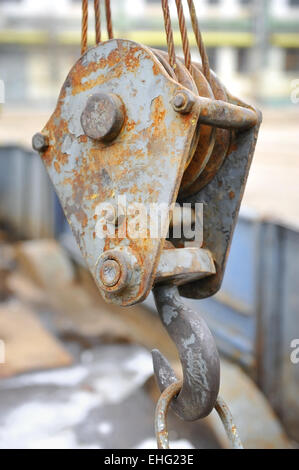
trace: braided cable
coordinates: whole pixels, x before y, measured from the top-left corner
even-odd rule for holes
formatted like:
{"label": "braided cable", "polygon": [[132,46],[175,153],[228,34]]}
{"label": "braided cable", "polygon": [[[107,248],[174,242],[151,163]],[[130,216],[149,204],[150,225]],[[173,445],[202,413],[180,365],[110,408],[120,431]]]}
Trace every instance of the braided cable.
{"label": "braided cable", "polygon": [[95,28],[96,44],[99,44],[101,41],[101,19],[100,4],[99,0],[94,0],[94,5],[95,23]]}
{"label": "braided cable", "polygon": [[203,73],[210,84],[211,76],[209,61],[205,46],[203,40],[201,32],[198,24],[196,12],[193,0],[187,0],[190,13],[191,22],[195,37],[198,47],[202,62]]}
{"label": "braided cable", "polygon": [[168,0],[161,0],[164,19],[164,23],[167,42],[169,60],[169,64],[175,72],[176,66],[176,60],[174,43],[173,34],[171,23],[170,13],[169,9]]}
{"label": "braided cable", "polygon": [[182,39],[182,43],[186,67],[192,75],[191,58],[190,47],[188,37],[186,23],[181,0],[175,0],[178,14],[179,27],[180,29]]}
{"label": "braided cable", "polygon": [[112,20],[111,9],[110,0],[105,0],[105,8],[106,14],[107,30],[108,38],[111,39],[113,39],[113,31]]}
{"label": "braided cable", "polygon": [[85,53],[87,49],[87,42],[88,22],[88,0],[82,0],[82,15],[81,34],[81,55]]}

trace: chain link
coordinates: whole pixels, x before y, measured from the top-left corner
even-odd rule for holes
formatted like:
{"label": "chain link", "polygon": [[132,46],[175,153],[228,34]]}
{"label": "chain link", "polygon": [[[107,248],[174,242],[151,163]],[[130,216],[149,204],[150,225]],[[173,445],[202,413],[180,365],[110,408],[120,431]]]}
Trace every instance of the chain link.
{"label": "chain link", "polygon": [[[182,385],[182,381],[179,381],[172,384],[164,390],[159,399],[156,407],[155,418],[155,430],[158,449],[169,449],[169,442],[167,422],[167,415],[171,402],[180,392]],[[215,408],[222,422],[228,438],[233,449],[244,449],[238,433],[236,426],[233,421],[231,413],[225,401],[219,396],[216,402]]]}

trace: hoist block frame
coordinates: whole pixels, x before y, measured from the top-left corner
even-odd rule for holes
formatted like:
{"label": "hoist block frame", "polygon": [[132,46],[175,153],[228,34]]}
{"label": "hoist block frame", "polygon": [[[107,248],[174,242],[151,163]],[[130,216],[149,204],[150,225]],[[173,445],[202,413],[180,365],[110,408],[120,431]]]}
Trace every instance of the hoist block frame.
{"label": "hoist block frame", "polygon": [[228,102],[256,111],[257,119],[257,124],[251,129],[233,132],[231,145],[222,165],[212,180],[204,187],[192,196],[187,197],[182,201],[194,204],[199,202],[203,204],[203,248],[208,250],[212,253],[216,268],[216,274],[206,278],[181,286],[179,290],[182,296],[195,299],[203,299],[215,295],[221,287],[231,244],[250,168],[254,154],[260,126],[262,121],[262,115],[260,111],[246,104],[228,93]]}
{"label": "hoist block frame", "polygon": [[[90,49],[79,59],[70,72],[62,88],[55,111],[42,132],[47,144],[40,149],[40,154],[57,193],[82,254],[105,300],[125,307],[144,300],[152,288],[160,256],[168,229],[167,220],[163,221],[159,238],[132,239],[113,237],[98,239],[96,232],[97,215],[96,208],[101,202],[117,203],[118,196],[126,196],[127,205],[136,202],[144,204],[147,209],[153,203],[170,205],[176,201],[180,183],[193,140],[200,111],[199,105],[195,102],[189,114],[182,114],[175,111],[172,104],[175,94],[186,88],[170,77],[152,51],[145,46],[126,40],[117,39],[108,41]],[[80,119],[89,97],[97,93],[111,93],[120,98],[124,106],[124,124],[118,136],[111,142],[104,142],[91,139],[84,133]],[[104,252],[114,250],[121,263],[125,262],[130,273],[126,278],[128,282],[121,291],[114,289],[104,289],[100,278],[99,261]]]}

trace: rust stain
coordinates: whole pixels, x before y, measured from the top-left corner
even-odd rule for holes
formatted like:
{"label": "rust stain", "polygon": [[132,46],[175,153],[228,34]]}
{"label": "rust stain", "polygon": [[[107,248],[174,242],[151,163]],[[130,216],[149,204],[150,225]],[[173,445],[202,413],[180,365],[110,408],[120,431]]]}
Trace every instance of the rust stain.
{"label": "rust stain", "polygon": [[128,71],[134,72],[139,66],[140,64],[140,60],[138,56],[137,58],[137,53],[141,52],[140,51],[140,49],[137,45],[135,48],[130,48],[128,52],[124,58],[124,62]]}
{"label": "rust stain", "polygon": [[84,64],[84,59],[79,60],[75,65],[72,70],[70,76],[71,85],[72,89],[72,94],[75,95],[80,92],[88,89],[92,87],[105,81],[105,73],[101,74],[97,79],[91,80],[82,84],[82,79],[89,77],[91,73],[96,73],[99,69],[103,69],[114,66],[114,67],[112,72],[117,75],[122,72],[117,65],[121,59],[118,49],[113,49],[115,50],[111,51],[107,58],[100,58],[97,62],[93,61],[87,64],[88,65]]}
{"label": "rust stain", "polygon": [[[231,155],[230,154],[238,149],[238,147],[234,138],[233,138],[232,139],[229,149],[227,153],[227,155]],[[234,133],[233,134],[232,132],[233,136],[234,137]]]}
{"label": "rust stain", "polygon": [[153,70],[153,74],[155,75],[159,75],[160,73],[160,66],[159,68],[158,64],[154,63],[152,68]]}
{"label": "rust stain", "polygon": [[132,120],[131,121],[127,121],[125,124],[127,132],[128,131],[129,132],[135,128],[136,124],[136,122]]}
{"label": "rust stain", "polygon": [[[156,202],[159,198],[162,183],[155,176],[161,169],[165,170],[170,163],[183,172],[182,151],[176,149],[176,138],[183,136],[188,144],[196,124],[195,113],[191,113],[172,120],[170,126],[165,124],[169,102],[165,103],[162,95],[155,98],[151,104],[150,124],[144,129],[137,132],[135,127],[142,122],[129,119],[126,114],[122,132],[118,138],[107,144],[89,140],[86,135],[75,136],[70,133],[67,122],[61,116],[67,89],[69,94],[76,95],[91,89],[95,86],[130,73],[138,72],[143,51],[139,46],[125,48],[121,46],[113,51],[106,58],[84,65],[84,60],[78,61],[67,78],[56,109],[46,128],[50,144],[49,149],[43,154],[44,161],[47,166],[54,164],[55,171],[64,175],[60,184],[66,186],[64,205],[65,212],[69,220],[75,216],[79,224],[74,231],[84,256],[86,248],[82,238],[86,230],[90,238],[96,239],[95,222],[98,216],[92,212],[100,202],[117,195],[131,194],[136,202]],[[138,295],[143,292],[153,269],[152,263],[147,261],[152,252],[152,257],[157,255],[157,241],[150,238],[148,231],[144,239],[131,239],[126,231],[129,248],[134,252],[142,272],[141,281],[138,287]],[[67,171],[63,168],[69,161],[69,155],[60,151],[66,134],[78,143],[78,154],[73,156],[74,167]],[[105,250],[113,249],[119,245],[122,232],[116,227],[115,238],[105,238]],[[142,187],[135,182],[142,172],[146,172],[152,183],[147,183]],[[151,70],[156,77],[161,73],[162,66],[154,62]],[[162,153],[170,157],[167,161],[160,158]],[[130,92],[132,97],[136,92],[134,87]],[[141,150],[139,141],[146,143]],[[176,187],[170,197],[175,197]],[[169,86],[173,94],[173,82]],[[172,134],[172,141],[168,136]]]}
{"label": "rust stain", "polygon": [[82,228],[86,228],[86,227],[88,223],[88,218],[86,214],[82,208],[80,208],[75,211],[75,215],[79,223],[80,223]]}
{"label": "rust stain", "polygon": [[[57,163],[62,165],[68,163],[68,155],[60,151],[64,136],[69,134],[68,124],[66,120],[60,119],[59,115],[55,116],[56,112],[54,115],[54,119],[50,121],[46,127],[46,131],[49,135],[49,139],[52,144],[42,155],[43,162],[48,168],[53,162],[54,158],[56,158]],[[55,124],[55,119],[59,119],[59,124],[57,127]],[[59,171],[55,165],[56,171]],[[52,149],[55,148],[55,151]]]}
{"label": "rust stain", "polygon": [[[228,154],[231,141],[231,133],[229,130],[217,128],[215,132],[215,142],[210,156],[205,166],[201,170],[200,167],[203,161],[201,157],[197,160],[192,160],[184,175],[180,192],[180,196],[185,197],[197,193],[213,179],[223,163]],[[211,86],[214,97],[217,100],[228,101],[227,93],[217,77],[213,74],[211,74]],[[197,76],[196,83],[198,89],[202,92],[203,80]],[[197,158],[196,154],[201,152],[200,148],[201,142],[199,141],[194,157]],[[195,63],[195,68],[201,72],[201,78],[202,76],[202,68],[200,64]],[[200,134],[202,133],[202,124],[200,127]],[[194,179],[195,172],[199,175]],[[195,167],[197,162],[199,166]],[[200,92],[199,95],[204,96]]]}

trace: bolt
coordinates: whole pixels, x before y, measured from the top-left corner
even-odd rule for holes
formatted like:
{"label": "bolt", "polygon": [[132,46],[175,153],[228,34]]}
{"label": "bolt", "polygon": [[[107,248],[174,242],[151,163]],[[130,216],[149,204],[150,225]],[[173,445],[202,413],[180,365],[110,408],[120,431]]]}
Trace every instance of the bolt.
{"label": "bolt", "polygon": [[41,133],[37,133],[33,136],[32,141],[32,145],[33,149],[37,151],[37,152],[41,152],[45,150],[48,146],[48,140],[47,136],[46,136]]}
{"label": "bolt", "polygon": [[185,104],[185,100],[186,102],[185,96],[181,93],[180,93],[176,95],[174,99],[173,104],[176,109],[181,109]]}
{"label": "bolt", "polygon": [[119,97],[111,93],[96,93],[88,98],[85,108],[81,115],[81,124],[85,134],[92,139],[107,142],[114,140],[119,134],[124,122],[124,105]]}
{"label": "bolt", "polygon": [[100,269],[100,278],[103,284],[107,287],[112,287],[116,285],[119,280],[121,273],[121,268],[118,262],[114,260],[110,259],[104,261]]}
{"label": "bolt", "polygon": [[180,90],[174,97],[172,102],[174,110],[182,114],[186,114],[190,112],[195,102],[194,98],[192,97],[191,93],[188,93],[187,90]]}
{"label": "bolt", "polygon": [[100,256],[97,267],[97,277],[101,288],[107,292],[117,293],[124,289],[128,284],[131,278],[131,273],[128,267],[129,265],[125,256],[121,253],[116,250],[110,250],[105,252]]}

